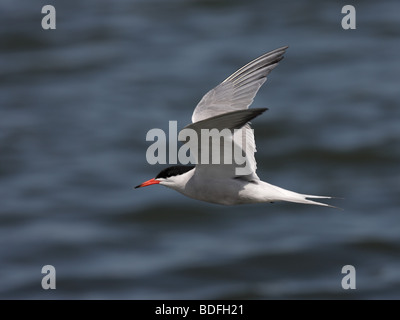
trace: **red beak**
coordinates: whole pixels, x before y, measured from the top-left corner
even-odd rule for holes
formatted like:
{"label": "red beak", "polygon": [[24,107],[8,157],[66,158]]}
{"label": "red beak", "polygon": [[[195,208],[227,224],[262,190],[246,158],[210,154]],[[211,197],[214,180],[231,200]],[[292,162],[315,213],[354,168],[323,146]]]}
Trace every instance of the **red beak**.
{"label": "red beak", "polygon": [[160,181],[155,179],[151,179],[147,181],[146,181],[139,185],[134,188],[138,188],[147,186],[155,184],[159,184],[160,182]]}

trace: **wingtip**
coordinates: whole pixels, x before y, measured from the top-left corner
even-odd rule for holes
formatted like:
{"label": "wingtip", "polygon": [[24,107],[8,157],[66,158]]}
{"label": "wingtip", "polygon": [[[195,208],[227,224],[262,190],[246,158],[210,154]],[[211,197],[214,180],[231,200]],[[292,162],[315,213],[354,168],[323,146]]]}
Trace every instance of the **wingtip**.
{"label": "wingtip", "polygon": [[284,51],[288,49],[289,47],[289,45],[284,45],[286,46],[283,46],[279,48],[276,49],[276,51]]}
{"label": "wingtip", "polygon": [[269,110],[269,109],[265,107],[263,108],[252,108],[249,110],[254,110],[254,111],[259,113],[260,114],[264,113],[265,111]]}

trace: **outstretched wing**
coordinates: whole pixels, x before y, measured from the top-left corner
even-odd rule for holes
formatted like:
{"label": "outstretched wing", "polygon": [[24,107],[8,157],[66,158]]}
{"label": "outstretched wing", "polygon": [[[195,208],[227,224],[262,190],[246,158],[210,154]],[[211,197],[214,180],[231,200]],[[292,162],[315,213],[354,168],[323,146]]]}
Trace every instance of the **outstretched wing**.
{"label": "outstretched wing", "polygon": [[[224,128],[232,129],[243,128],[231,137],[235,145],[241,146],[245,154],[247,167],[250,168],[251,174],[243,174],[251,178],[258,178],[256,174],[256,163],[254,155],[256,148],[253,131],[248,123],[249,119],[241,121],[247,117],[253,118],[266,110],[256,109],[247,111],[260,87],[267,80],[267,76],[277,65],[283,58],[283,54],[288,47],[286,46],[267,53],[254,60],[242,67],[205,95],[203,97],[194,110],[192,117],[193,124],[187,126],[200,132],[202,128],[217,128],[221,130]],[[208,165],[198,165],[197,168],[205,173],[216,174],[231,175],[233,166],[228,165],[215,167]],[[241,123],[240,127],[228,121],[240,119]],[[224,116],[227,113],[231,114]]]}
{"label": "outstretched wing", "polygon": [[192,123],[197,122],[220,114],[243,109],[247,109],[251,104],[261,85],[267,80],[267,76],[277,65],[283,58],[283,54],[288,47],[286,46],[267,53],[252,61],[238,70],[209,92],[205,94],[194,110],[192,117]]}
{"label": "outstretched wing", "polygon": [[252,180],[258,178],[255,172],[254,163],[250,160],[254,158],[254,134],[248,123],[251,120],[267,110],[266,108],[254,108],[234,111],[222,114],[193,123],[185,127],[179,134],[179,140],[184,140],[184,137],[190,137],[189,132],[184,130],[194,130],[196,138],[187,140],[186,143],[191,150],[192,154],[196,162],[196,172],[201,175],[206,175],[213,178],[218,177],[228,178],[241,177],[244,179]]}

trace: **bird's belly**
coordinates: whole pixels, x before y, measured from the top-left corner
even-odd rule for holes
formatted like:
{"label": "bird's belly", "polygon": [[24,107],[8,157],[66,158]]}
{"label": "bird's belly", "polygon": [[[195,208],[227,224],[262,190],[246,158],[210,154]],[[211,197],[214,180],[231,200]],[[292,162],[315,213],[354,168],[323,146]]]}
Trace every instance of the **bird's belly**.
{"label": "bird's belly", "polygon": [[220,180],[218,179],[205,181],[192,179],[186,184],[185,189],[182,193],[189,197],[199,200],[218,204],[227,205],[233,205],[247,203],[249,202],[241,197],[241,192],[244,186],[243,182],[234,179],[228,180]]}

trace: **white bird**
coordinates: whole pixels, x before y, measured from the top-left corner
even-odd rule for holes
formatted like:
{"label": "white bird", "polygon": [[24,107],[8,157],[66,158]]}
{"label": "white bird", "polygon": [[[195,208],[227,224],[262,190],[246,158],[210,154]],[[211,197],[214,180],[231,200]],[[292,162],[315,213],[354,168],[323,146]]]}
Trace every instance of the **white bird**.
{"label": "white bird", "polygon": [[[283,201],[332,207],[327,204],[308,199],[328,199],[333,197],[302,194],[284,189],[260,180],[256,173],[256,164],[254,153],[256,151],[253,131],[250,127],[249,121],[268,109],[248,109],[260,87],[267,80],[267,76],[283,58],[283,53],[289,47],[285,46],[264,54],[242,67],[205,95],[197,105],[192,116],[192,123],[186,127],[199,132],[203,129],[210,129],[214,128],[221,130],[226,128],[232,131],[231,139],[234,144],[241,146],[246,158],[246,162],[250,170],[245,175],[238,175],[236,169],[240,167],[236,161],[231,164],[205,164],[199,163],[195,166],[174,166],[164,169],[155,177],[135,187],[136,188],[159,184],[173,189],[191,198],[217,204],[230,205]],[[234,134],[233,129],[244,128]],[[200,159],[201,148],[198,148],[198,159]]]}

